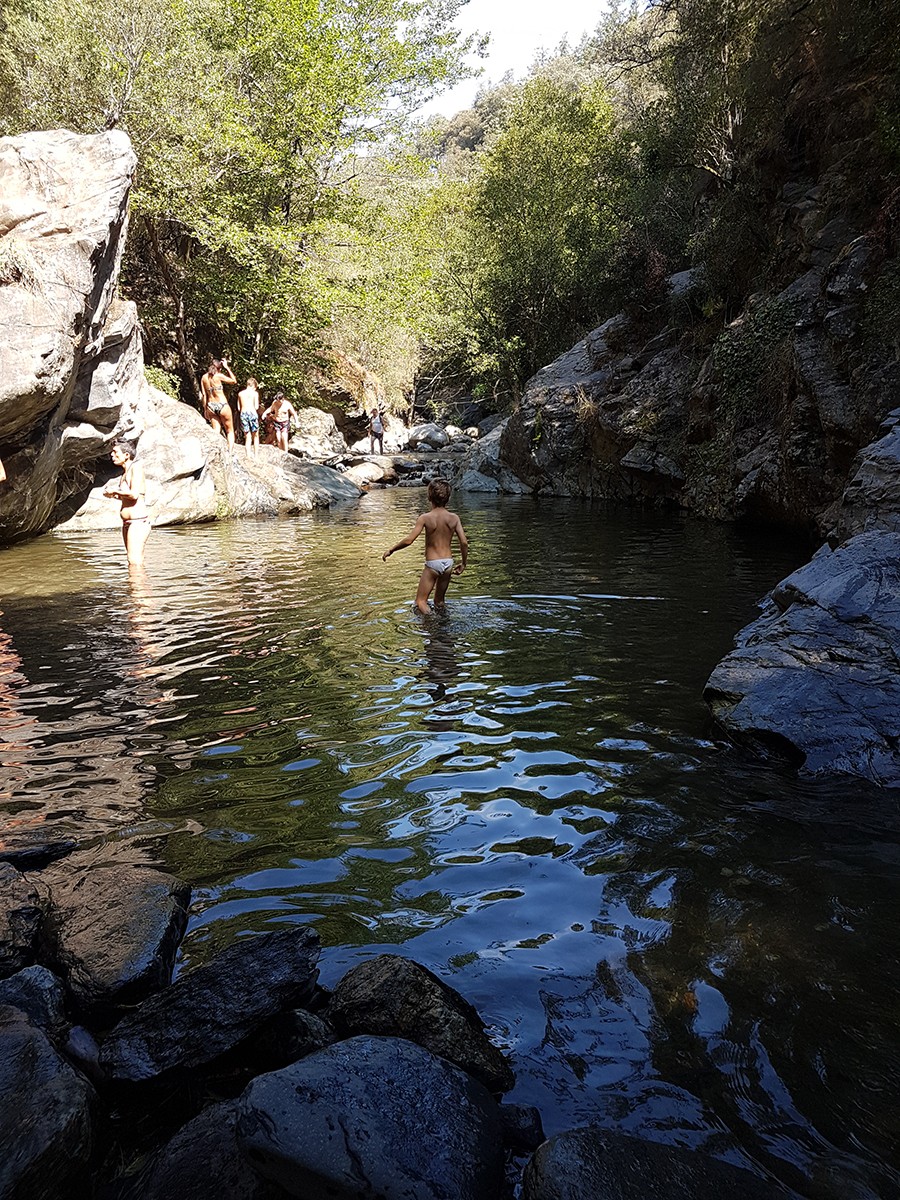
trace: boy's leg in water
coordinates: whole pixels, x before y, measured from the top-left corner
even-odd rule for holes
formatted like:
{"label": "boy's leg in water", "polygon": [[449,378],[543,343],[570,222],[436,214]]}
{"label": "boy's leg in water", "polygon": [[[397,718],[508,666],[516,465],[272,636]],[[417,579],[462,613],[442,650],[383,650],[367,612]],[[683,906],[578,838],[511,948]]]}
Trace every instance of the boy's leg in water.
{"label": "boy's leg in water", "polygon": [[428,598],[435,585],[436,573],[429,568],[425,566],[419,581],[415,603],[416,608],[422,613],[429,614],[431,609],[428,603]]}
{"label": "boy's leg in water", "polygon": [[446,595],[451,579],[451,572],[448,571],[437,577],[435,589],[435,607],[443,607]]}

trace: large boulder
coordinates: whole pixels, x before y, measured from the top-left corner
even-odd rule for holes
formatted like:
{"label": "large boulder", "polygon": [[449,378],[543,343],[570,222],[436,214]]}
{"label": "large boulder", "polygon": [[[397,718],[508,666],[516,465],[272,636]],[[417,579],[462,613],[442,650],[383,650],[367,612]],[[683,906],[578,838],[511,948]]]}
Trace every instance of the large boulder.
{"label": "large boulder", "polygon": [[238,1110],[237,1101],[212,1105],[181,1129],[155,1156],[146,1172],[140,1192],[140,1200],[173,1200],[176,1196],[188,1200],[283,1200],[289,1194],[276,1184],[260,1176],[239,1148],[236,1137]]}
{"label": "large boulder", "polygon": [[33,885],[9,863],[0,862],[0,980],[14,974],[34,962],[34,947],[41,921],[40,898]]}
{"label": "large boulder", "polygon": [[501,1191],[503,1156],[500,1125],[496,1104],[484,1087],[451,1065],[410,1042],[386,1038],[355,1037],[253,1081],[241,1098],[238,1137],[245,1154],[260,1173],[302,1200],[357,1200],[377,1196],[384,1200],[496,1200]]}
{"label": "large boulder", "polygon": [[645,1141],[599,1129],[583,1128],[559,1134],[538,1148],[526,1168],[523,1179],[523,1200],[665,1200],[720,1200],[725,1195],[731,1200],[773,1200],[791,1195],[777,1184],[697,1152]]}
{"label": "large boulder", "polygon": [[0,1006],[10,1006],[19,1010],[36,1026],[52,1037],[60,1036],[66,1027],[65,998],[63,987],[58,978],[44,966],[34,965],[22,970],[0,982]]}
{"label": "large boulder", "polygon": [[408,442],[410,446],[415,447],[425,445],[429,446],[433,449],[441,449],[448,445],[450,439],[445,429],[434,423],[425,423],[411,427],[408,433]]}
{"label": "large boulder", "polygon": [[766,753],[772,752],[810,773],[849,773],[892,788],[900,784],[900,533],[872,532],[858,535],[834,552],[825,545],[810,562],[782,581],[764,603],[762,616],[739,634],[736,647],[714,670],[703,692],[713,714],[729,735]]}
{"label": "large boulder", "polygon": [[317,408],[311,406],[299,408],[297,426],[289,442],[290,450],[302,457],[325,460],[346,453],[347,445],[343,435],[338,429],[334,415]]}
{"label": "large boulder", "polygon": [[44,930],[46,950],[59,970],[79,1010],[106,1013],[122,1005],[135,1004],[170,981],[177,949],[186,925],[190,886],[152,867],[126,863],[102,864],[75,855],[38,877],[49,894],[49,909]]}
{"label": "large boulder", "polygon": [[12,1007],[0,1007],[0,1195],[6,1200],[66,1200],[72,1196],[89,1194],[85,1180],[77,1178],[86,1166],[91,1150],[91,1108],[93,1092],[87,1081],[60,1056],[42,1031],[31,1024],[23,1013]]}
{"label": "large boulder", "polygon": [[[170,525],[257,514],[286,515],[340,503],[356,502],[361,490],[329,467],[303,461],[272,446],[260,446],[256,454],[248,454],[241,444],[229,455],[225,440],[213,431],[196,410],[149,386],[142,380],[127,415],[127,433],[138,441],[137,459],[143,466],[147,482],[147,499],[155,525]],[[63,531],[119,527],[118,506],[102,495],[113,468],[104,462],[97,466],[97,482],[77,511],[57,527]]]}
{"label": "large boulder", "polygon": [[460,465],[460,475],[454,486],[458,490],[466,492],[504,494],[522,494],[530,492],[531,488],[520,479],[501,458],[501,444],[507,421],[500,420],[478,441],[469,449]]}
{"label": "large boulder", "polygon": [[0,542],[42,531],[52,525],[55,509],[90,479],[84,468],[97,456],[111,427],[109,409],[90,401],[92,373],[97,369],[114,374],[122,315],[113,301],[125,238],[127,202],[137,160],[126,134],[116,131],[83,136],[57,130],[0,139],[0,324],[4,332],[0,347],[0,440],[9,483],[0,490]]}
{"label": "large boulder", "polygon": [[205,1067],[235,1049],[272,1018],[292,1008],[305,1006],[314,995],[319,949],[318,935],[311,927],[296,927],[240,940],[209,963],[179,977],[170,987],[151,997],[116,1025],[101,1047],[100,1064],[110,1080],[142,1083],[176,1071],[189,1072]]}
{"label": "large boulder", "polygon": [[512,1071],[503,1055],[488,1039],[477,1011],[454,990],[426,968],[408,959],[392,955],[379,955],[352,968],[335,987],[330,1004],[330,1014],[335,1027],[346,1034],[364,1033],[407,1038],[451,1062],[482,1082],[491,1092],[510,1091],[515,1081]]}

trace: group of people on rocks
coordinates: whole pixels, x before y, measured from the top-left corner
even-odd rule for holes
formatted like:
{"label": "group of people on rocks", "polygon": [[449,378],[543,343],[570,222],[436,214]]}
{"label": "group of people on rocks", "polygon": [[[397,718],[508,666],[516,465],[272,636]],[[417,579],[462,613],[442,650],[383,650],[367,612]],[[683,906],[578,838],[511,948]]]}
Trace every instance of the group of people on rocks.
{"label": "group of people on rocks", "polygon": [[[261,399],[258,380],[251,375],[237,397],[237,410],[240,427],[248,453],[255,453],[260,445],[260,432],[264,444],[273,444],[287,453],[291,419],[298,421],[297,411],[281,390],[267,407]],[[201,379],[203,414],[215,431],[225,435],[230,451],[235,443],[235,422],[233,412],[224,388],[239,383],[225,358],[213,360]]]}

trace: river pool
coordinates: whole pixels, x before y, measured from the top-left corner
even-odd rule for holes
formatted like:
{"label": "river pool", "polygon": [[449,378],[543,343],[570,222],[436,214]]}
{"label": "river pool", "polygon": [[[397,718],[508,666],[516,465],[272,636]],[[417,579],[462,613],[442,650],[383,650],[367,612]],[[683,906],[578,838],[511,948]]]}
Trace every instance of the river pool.
{"label": "river pool", "polygon": [[50,536],[0,553],[0,817],[7,840],[75,831],[98,851],[126,844],[192,883],[195,895],[178,969],[201,962],[243,934],[291,922],[314,922],[323,939],[322,981],[332,983],[364,955],[396,950],[432,968],[473,1002],[512,1057],[519,1083],[511,1099],[539,1105],[548,1133],[588,1122],[708,1151],[778,1177],[809,1196],[896,1196],[900,1163],[900,971],[897,960],[900,842],[897,797],[851,783],[810,783],[744,759],[713,738],[701,686],[765,591],[804,559],[809,548],[682,517],[614,511],[577,502],[465,497],[458,505],[471,540],[471,568],[450,587],[448,616],[421,618],[410,610],[422,554],[418,545],[381,564],[381,551],[402,536],[425,500],[418,488],[374,492],[346,512],[153,531],[145,575],[129,580],[118,535]]}

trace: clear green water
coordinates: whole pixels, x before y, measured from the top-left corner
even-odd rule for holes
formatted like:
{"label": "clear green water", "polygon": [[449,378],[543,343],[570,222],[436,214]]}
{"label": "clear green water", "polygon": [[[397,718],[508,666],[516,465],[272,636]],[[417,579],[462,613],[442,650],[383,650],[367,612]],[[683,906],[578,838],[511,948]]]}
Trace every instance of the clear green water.
{"label": "clear green water", "polygon": [[422,620],[410,611],[422,552],[417,546],[381,564],[381,551],[404,533],[424,500],[420,491],[375,492],[347,513],[153,532],[145,580],[128,582],[117,536],[50,538],[0,553],[0,732],[5,744],[0,816],[6,841],[75,829],[103,852],[126,845],[191,881],[196,892],[182,963],[195,964],[241,935],[287,921],[314,922],[324,939],[323,981],[332,982],[360,957],[391,947],[430,966],[471,999],[512,1054],[519,1082],[513,1099],[539,1104],[548,1132],[591,1121],[753,1163],[812,1196],[895,1196],[900,1128],[897,933],[900,857],[897,798],[849,784],[808,784],[743,760],[710,740],[701,686],[762,593],[804,558],[803,548],[677,517],[614,513],[573,502],[467,501],[459,507],[472,541],[472,569],[451,587],[449,617]]}

